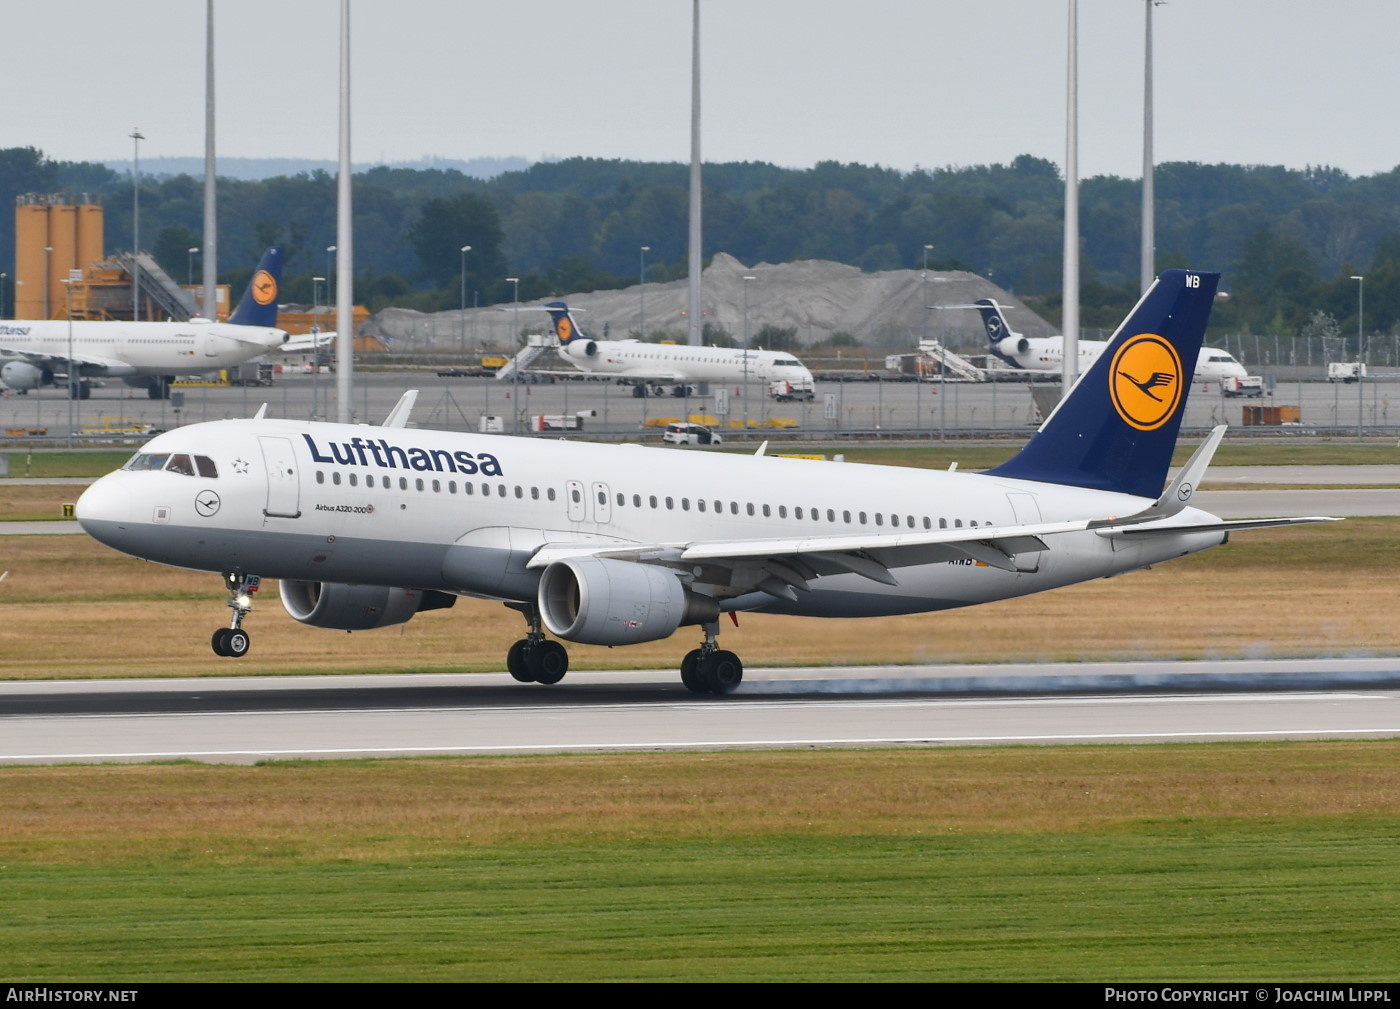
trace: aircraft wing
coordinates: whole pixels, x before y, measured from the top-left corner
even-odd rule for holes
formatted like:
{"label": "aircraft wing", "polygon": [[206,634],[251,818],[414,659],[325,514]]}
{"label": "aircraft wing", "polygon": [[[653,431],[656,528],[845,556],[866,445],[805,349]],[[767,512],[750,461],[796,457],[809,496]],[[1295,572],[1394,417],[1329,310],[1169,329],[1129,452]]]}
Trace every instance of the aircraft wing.
{"label": "aircraft wing", "polygon": [[807,589],[809,580],[824,575],[854,573],[886,585],[899,585],[892,569],[942,561],[974,562],[1009,571],[1034,570],[1035,560],[1029,556],[1049,549],[1042,537],[1089,528],[1089,520],[1064,522],[890,533],[707,541],[665,544],[583,543],[549,543],[537,548],[526,567],[539,570],[557,561],[583,557],[603,557],[695,569],[722,569],[730,597],[758,591],[781,598],[796,599],[794,588]]}
{"label": "aircraft wing", "polygon": [[812,578],[851,573],[888,586],[898,586],[897,570],[903,567],[942,562],[974,563],[1012,572],[1034,571],[1038,566],[1037,554],[1051,549],[1043,537],[1092,529],[1107,537],[1239,530],[1337,520],[1313,517],[1223,521],[1189,524],[1158,520],[1089,520],[917,531],[645,544],[595,541],[541,544],[525,566],[538,570],[571,558],[598,557],[669,566],[696,572],[697,579],[724,585],[721,609],[763,604],[760,594],[796,602],[796,589],[807,589]]}
{"label": "aircraft wing", "polygon": [[335,340],[337,334],[333,332],[323,332],[318,334],[301,334],[292,336],[284,343],[274,349],[283,353],[307,353],[326,346]]}
{"label": "aircraft wing", "polygon": [[129,372],[132,368],[127,363],[114,358],[107,358],[86,353],[74,354],[71,358],[67,356],[42,353],[0,346],[0,356],[23,361],[38,367],[65,372],[71,361],[82,367],[106,369]]}

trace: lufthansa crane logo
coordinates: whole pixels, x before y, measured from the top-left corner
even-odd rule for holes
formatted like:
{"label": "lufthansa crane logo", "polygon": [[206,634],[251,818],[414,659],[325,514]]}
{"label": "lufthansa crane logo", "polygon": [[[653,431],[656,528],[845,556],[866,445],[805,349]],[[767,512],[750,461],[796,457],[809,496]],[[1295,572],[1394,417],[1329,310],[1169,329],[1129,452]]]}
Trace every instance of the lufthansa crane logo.
{"label": "lufthansa crane logo", "polygon": [[560,319],[557,328],[558,335],[562,344],[567,342],[573,337],[573,330],[570,320],[566,317]]}
{"label": "lufthansa crane logo", "polygon": [[255,302],[260,305],[265,306],[275,301],[278,291],[278,285],[276,280],[267,270],[258,270],[252,280],[251,289]]}
{"label": "lufthansa crane logo", "polygon": [[194,502],[197,513],[203,517],[211,517],[219,511],[221,500],[218,494],[210,490],[204,490],[197,495]]}
{"label": "lufthansa crane logo", "polygon": [[1179,354],[1169,341],[1156,334],[1145,333],[1129,338],[1115,354],[1109,371],[1109,392],[1114,407],[1120,417],[1133,428],[1143,431],[1152,431],[1161,427],[1172,417],[1181,401],[1183,393],[1183,370]]}

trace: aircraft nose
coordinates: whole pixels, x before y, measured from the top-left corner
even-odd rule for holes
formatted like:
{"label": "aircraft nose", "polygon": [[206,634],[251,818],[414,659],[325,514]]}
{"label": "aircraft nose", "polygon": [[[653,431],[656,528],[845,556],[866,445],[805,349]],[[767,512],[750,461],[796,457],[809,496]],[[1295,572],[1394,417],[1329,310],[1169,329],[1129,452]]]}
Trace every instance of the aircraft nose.
{"label": "aircraft nose", "polygon": [[120,548],[120,542],[125,539],[131,516],[132,500],[124,481],[109,475],[98,480],[87,488],[79,498],[75,507],[75,514],[79,524],[88,535],[110,546]]}

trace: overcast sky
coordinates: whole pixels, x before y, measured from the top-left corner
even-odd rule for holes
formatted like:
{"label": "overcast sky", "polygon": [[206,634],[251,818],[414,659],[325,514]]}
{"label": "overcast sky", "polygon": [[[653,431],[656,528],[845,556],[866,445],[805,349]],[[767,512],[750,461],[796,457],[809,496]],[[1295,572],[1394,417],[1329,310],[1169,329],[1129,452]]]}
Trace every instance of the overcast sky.
{"label": "overcast sky", "polygon": [[[824,159],[913,168],[1004,162],[1025,152],[1063,163],[1067,0],[702,0],[703,155],[707,161],[758,160],[802,168]],[[532,158],[578,156],[684,161],[689,158],[690,0],[352,0],[353,158],[357,162],[517,155]],[[1358,176],[1400,165],[1395,119],[1400,5],[1394,0],[1172,0],[1154,10],[1157,160],[1336,166]],[[144,132],[141,157],[203,154],[205,5],[196,0],[6,4],[8,91],[1,147],[33,146],[64,160],[130,159],[132,126]],[[223,156],[336,158],[339,0],[216,0],[219,155]],[[1080,0],[1080,174],[1140,175],[1144,0]]]}

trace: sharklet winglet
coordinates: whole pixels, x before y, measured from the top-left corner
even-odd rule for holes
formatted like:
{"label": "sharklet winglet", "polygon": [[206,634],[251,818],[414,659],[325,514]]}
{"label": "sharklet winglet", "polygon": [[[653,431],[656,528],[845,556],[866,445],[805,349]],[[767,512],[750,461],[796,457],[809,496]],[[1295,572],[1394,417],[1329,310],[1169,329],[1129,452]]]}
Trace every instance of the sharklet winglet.
{"label": "sharklet winglet", "polygon": [[406,427],[412,410],[420,391],[415,389],[406,391],[395,406],[386,417],[382,426],[388,428],[401,428]]}

